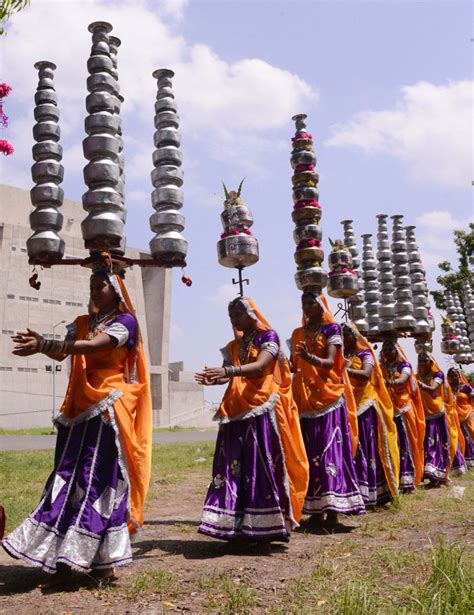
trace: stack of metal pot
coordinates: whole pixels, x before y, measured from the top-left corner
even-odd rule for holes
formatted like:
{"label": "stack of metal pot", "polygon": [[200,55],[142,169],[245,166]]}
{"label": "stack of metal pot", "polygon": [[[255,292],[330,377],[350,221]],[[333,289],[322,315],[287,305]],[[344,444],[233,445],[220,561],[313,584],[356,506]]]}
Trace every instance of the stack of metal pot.
{"label": "stack of metal pot", "polygon": [[224,203],[224,209],[220,216],[224,231],[217,245],[218,262],[223,266],[231,268],[242,268],[250,266],[256,263],[259,259],[259,251],[257,238],[251,233],[250,228],[253,224],[253,218],[250,210],[241,198],[243,179],[237,191],[228,191],[224,183],[225,198]]}
{"label": "stack of metal pot", "polygon": [[368,330],[368,324],[366,320],[366,311],[364,303],[363,283],[359,269],[360,265],[359,252],[356,245],[354,229],[352,220],[341,220],[344,231],[344,243],[350,251],[352,258],[352,265],[353,269],[357,274],[358,279],[357,284],[358,289],[357,293],[348,298],[349,317],[361,333],[365,334]]}
{"label": "stack of metal pot", "polygon": [[53,83],[55,64],[45,61],[34,64],[39,76],[35,102],[34,116],[37,122],[33,129],[33,133],[36,143],[32,149],[33,157],[36,162],[31,169],[33,181],[37,184],[31,191],[31,202],[36,208],[30,215],[30,224],[33,234],[27,241],[27,249],[29,258],[48,263],[56,262],[62,259],[64,252],[65,244],[59,233],[63,223],[63,215],[57,210],[63,204],[64,192],[59,186],[63,180],[64,169],[61,163],[63,151],[60,143],[59,110],[57,104],[57,97]]}
{"label": "stack of metal pot", "polygon": [[414,310],[413,314],[415,321],[414,336],[421,342],[426,341],[430,338],[434,329],[434,320],[430,324],[429,317],[429,293],[426,281],[426,272],[423,266],[415,235],[416,226],[406,226],[406,236],[410,276]]}
{"label": "stack of metal pot", "polygon": [[[119,114],[119,121],[117,131],[117,136],[119,143],[118,159],[119,169],[119,178],[117,186],[117,189],[120,195],[123,209],[125,212],[125,157],[123,151],[122,121]],[[117,80],[117,91],[119,91],[118,84],[118,60],[117,62],[118,49],[121,44],[121,40],[114,36],[109,36],[109,46],[113,67],[111,75]],[[123,236],[119,247],[113,249],[112,252],[119,255],[125,254],[126,244],[126,237]],[[123,103],[123,98],[121,94],[117,94],[121,103]]]}
{"label": "stack of metal pot", "polygon": [[459,352],[454,355],[454,359],[457,363],[464,364],[470,364],[472,361],[471,349],[468,336],[468,330],[463,308],[458,295],[455,292],[452,296],[452,302],[454,306],[452,309],[452,317],[455,322],[460,345]]}
{"label": "stack of metal pot", "polygon": [[411,288],[410,268],[408,262],[408,256],[406,236],[406,231],[403,226],[403,215],[393,215],[392,243],[391,245],[395,293],[394,291],[395,307],[395,317],[394,324],[396,332],[402,332],[413,333],[415,328],[415,320],[413,316],[413,298]]}
{"label": "stack of metal pot", "polygon": [[321,208],[318,201],[319,197],[318,185],[319,175],[315,172],[316,162],[312,137],[306,130],[306,114],[299,114],[292,117],[295,124],[295,135],[292,139],[292,146],[291,165],[293,169],[292,183],[293,195],[293,204],[292,219],[295,224],[293,235],[297,247],[294,256],[298,268],[294,279],[299,290],[311,289],[320,292],[327,285],[327,274],[322,265],[324,261],[324,253],[321,247],[322,231],[319,225],[321,217]]}
{"label": "stack of metal pot", "polygon": [[351,253],[348,247],[340,240],[336,240],[332,245],[332,249],[328,257],[328,262],[330,271],[328,278],[328,294],[335,298],[347,298],[356,295],[358,291],[358,274],[353,268],[353,262]]}
{"label": "stack of metal pot", "polygon": [[464,307],[466,319],[468,327],[469,337],[471,350],[474,354],[474,296],[470,285],[468,280],[466,280],[463,285],[464,297]]}
{"label": "stack of metal pot", "polygon": [[379,300],[378,279],[376,262],[374,258],[372,243],[372,234],[362,234],[363,241],[362,264],[362,277],[364,281],[364,285],[366,308],[366,315],[369,328],[368,327],[367,338],[374,341],[378,339],[380,335],[378,310],[379,306]]}
{"label": "stack of metal pot", "polygon": [[156,233],[155,237],[150,241],[150,250],[153,258],[163,261],[170,266],[184,266],[187,252],[187,242],[181,234],[185,225],[185,218],[179,211],[183,204],[183,186],[182,155],[180,148],[179,118],[171,81],[174,72],[167,69],[161,69],[154,72],[153,76],[157,79],[157,98],[155,104],[155,123],[156,131],[154,136],[155,150],[153,154],[154,169],[151,174],[152,183],[155,189],[152,194],[152,204],[156,212],[150,218],[150,226],[152,231]]}
{"label": "stack of metal pot", "polygon": [[381,334],[393,332],[395,328],[395,305],[393,295],[394,291],[392,266],[392,253],[390,248],[390,244],[387,223],[388,215],[384,214],[377,215],[378,222],[377,245],[378,274],[379,290],[380,296],[378,310],[379,322],[378,326]]}
{"label": "stack of metal pot", "polygon": [[123,247],[126,212],[119,188],[120,173],[119,156],[121,149],[121,140],[119,136],[120,120],[119,115],[121,104],[117,80],[114,75],[114,68],[110,51],[109,36],[112,26],[105,22],[95,22],[89,25],[89,30],[92,34],[92,49],[87,64],[90,75],[87,80],[87,87],[89,94],[86,98],[86,107],[89,114],[85,121],[85,129],[88,136],[83,142],[83,150],[85,158],[90,161],[84,168],[84,179],[89,189],[83,196],[83,207],[88,213],[81,226],[85,247],[93,251],[99,251]]}
{"label": "stack of metal pot", "polygon": [[443,318],[443,321],[441,327],[442,334],[441,347],[441,352],[450,355],[454,355],[458,353],[460,346],[459,339],[457,335],[457,329],[455,323],[447,318]]}

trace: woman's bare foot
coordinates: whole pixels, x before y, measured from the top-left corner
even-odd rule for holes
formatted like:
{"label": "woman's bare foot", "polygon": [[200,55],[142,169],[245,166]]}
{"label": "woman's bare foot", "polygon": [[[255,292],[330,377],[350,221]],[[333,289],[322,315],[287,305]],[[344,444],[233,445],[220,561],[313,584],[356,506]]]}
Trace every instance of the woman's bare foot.
{"label": "woman's bare foot", "polygon": [[58,563],[57,567],[57,571],[47,580],[39,585],[41,590],[48,590],[62,585],[66,585],[70,583],[72,579],[72,571],[70,567],[65,564]]}
{"label": "woman's bare foot", "polygon": [[307,521],[306,524],[311,527],[318,527],[323,525],[324,521],[324,513],[315,513],[317,514],[312,514]]}

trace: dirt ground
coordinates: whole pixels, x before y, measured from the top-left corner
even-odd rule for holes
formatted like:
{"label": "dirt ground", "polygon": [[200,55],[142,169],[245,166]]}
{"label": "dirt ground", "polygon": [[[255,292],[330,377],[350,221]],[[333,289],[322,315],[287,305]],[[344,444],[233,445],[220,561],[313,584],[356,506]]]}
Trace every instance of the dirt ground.
{"label": "dirt ground", "polygon": [[293,613],[289,605],[298,600],[298,579],[315,578],[315,565],[319,565],[322,579],[325,575],[325,562],[331,561],[330,575],[336,569],[341,578],[355,570],[362,580],[372,564],[378,579],[397,583],[397,572],[391,561],[393,553],[398,565],[432,548],[442,536],[448,543],[457,542],[472,552],[474,545],[474,471],[454,483],[465,487],[466,495],[461,501],[451,498],[449,488],[434,490],[419,490],[417,494],[403,497],[395,512],[386,509],[359,517],[343,519],[346,531],[332,534],[320,529],[305,529],[294,532],[290,545],[275,545],[269,553],[233,553],[221,542],[196,534],[208,477],[201,473],[190,474],[183,482],[170,486],[161,486],[157,497],[149,507],[143,534],[134,546],[134,565],[117,570],[118,580],[113,587],[103,588],[87,585],[82,576],[70,590],[44,594],[36,586],[46,576],[41,571],[8,557],[4,551],[0,552],[0,613],[42,614],[111,613],[120,614],[177,612],[204,613],[211,612],[234,613]]}

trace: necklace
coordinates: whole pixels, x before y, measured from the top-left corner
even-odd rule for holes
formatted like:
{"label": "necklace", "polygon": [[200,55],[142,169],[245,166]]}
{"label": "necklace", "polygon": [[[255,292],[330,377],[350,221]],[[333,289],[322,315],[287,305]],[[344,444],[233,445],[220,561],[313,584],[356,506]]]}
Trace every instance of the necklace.
{"label": "necklace", "polygon": [[241,365],[243,365],[247,360],[249,356],[252,345],[254,339],[257,334],[257,329],[248,335],[244,335],[239,341],[239,356]]}
{"label": "necklace", "polygon": [[94,336],[94,332],[101,330],[101,326],[108,320],[117,312],[117,308],[115,308],[103,315],[99,315],[97,314],[92,317],[90,323],[90,335]]}
{"label": "necklace", "polygon": [[314,346],[322,328],[322,323],[315,325],[308,323],[304,327],[305,341],[310,342]]}

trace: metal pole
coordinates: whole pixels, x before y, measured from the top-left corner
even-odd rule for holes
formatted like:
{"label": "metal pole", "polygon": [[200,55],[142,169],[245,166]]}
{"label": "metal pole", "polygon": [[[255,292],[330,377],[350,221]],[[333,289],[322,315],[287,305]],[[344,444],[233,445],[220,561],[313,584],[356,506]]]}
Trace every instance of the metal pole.
{"label": "metal pole", "polygon": [[[52,363],[52,376],[53,380],[52,385],[53,393],[52,416],[52,423],[54,429],[54,422],[56,411],[56,362],[53,358]],[[61,320],[61,321],[55,324],[52,328],[52,339],[55,340],[55,329],[60,325],[65,323],[65,320]]]}

